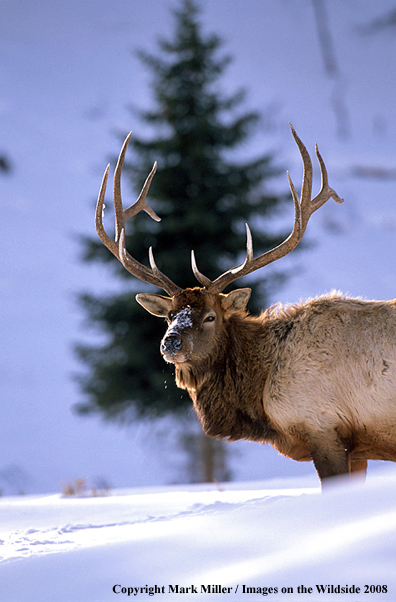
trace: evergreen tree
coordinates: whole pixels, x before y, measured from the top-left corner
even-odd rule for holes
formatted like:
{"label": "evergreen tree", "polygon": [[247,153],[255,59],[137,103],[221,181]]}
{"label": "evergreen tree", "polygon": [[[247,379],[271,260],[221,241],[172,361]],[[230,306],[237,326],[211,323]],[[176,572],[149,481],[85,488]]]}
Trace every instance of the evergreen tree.
{"label": "evergreen tree", "polygon": [[[140,112],[140,118],[153,128],[154,136],[149,140],[132,136],[134,159],[124,165],[124,179],[127,174],[135,188],[139,190],[154,161],[158,160],[158,168],[149,192],[149,203],[163,220],[158,224],[142,213],[127,222],[126,245],[130,254],[145,263],[149,246],[153,246],[157,264],[179,287],[197,286],[190,264],[190,251],[194,248],[200,271],[211,279],[243,260],[246,238],[244,223],[248,222],[252,229],[256,255],[276,245],[284,238],[270,235],[258,227],[264,217],[269,216],[284,198],[265,193],[265,182],[278,173],[269,154],[247,161],[236,160],[236,153],[248,140],[259,119],[255,112],[241,113],[242,91],[228,97],[219,90],[219,79],[229,62],[229,57],[219,56],[221,42],[218,36],[203,34],[197,5],[191,0],[182,0],[180,9],[174,12],[176,28],[173,40],[160,40],[160,57],[140,52],[140,57],[153,75],[154,110]],[[134,300],[136,292],[156,292],[152,286],[135,280],[98,240],[85,240],[86,260],[110,262],[117,275],[128,278],[128,292],[99,298],[84,294],[81,298],[87,316],[109,339],[103,346],[79,345],[77,352],[89,370],[80,380],[86,401],[76,406],[80,413],[100,412],[109,418],[127,419],[142,416],[159,416],[171,412],[185,412],[192,405],[186,394],[175,387],[172,367],[165,364],[159,352],[159,343],[165,329],[157,318],[146,313]],[[266,289],[270,281],[261,273],[255,273],[247,285],[254,289],[250,309],[256,311],[264,306]],[[238,281],[236,286],[244,286],[243,281]]]}

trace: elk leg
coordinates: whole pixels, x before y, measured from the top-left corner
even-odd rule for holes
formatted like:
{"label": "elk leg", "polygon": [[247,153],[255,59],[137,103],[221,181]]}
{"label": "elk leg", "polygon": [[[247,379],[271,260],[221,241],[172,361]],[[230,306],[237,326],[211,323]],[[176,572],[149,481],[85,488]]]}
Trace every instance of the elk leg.
{"label": "elk leg", "polygon": [[364,480],[366,476],[367,466],[367,460],[351,460],[350,465],[350,473],[357,477],[362,479]]}
{"label": "elk leg", "polygon": [[309,437],[309,447],[310,453],[319,477],[323,486],[323,481],[335,476],[340,476],[345,474],[349,474],[349,455],[344,445],[339,439],[335,431],[331,432],[322,432]]}

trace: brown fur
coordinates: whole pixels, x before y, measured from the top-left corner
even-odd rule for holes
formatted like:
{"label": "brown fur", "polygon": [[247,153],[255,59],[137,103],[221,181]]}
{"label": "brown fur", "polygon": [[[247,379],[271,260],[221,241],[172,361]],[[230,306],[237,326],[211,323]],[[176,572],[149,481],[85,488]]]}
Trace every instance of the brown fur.
{"label": "brown fur", "polygon": [[[177,385],[188,391],[204,430],[208,435],[233,441],[240,439],[270,443],[286,456],[299,461],[313,460],[321,479],[367,468],[367,459],[396,460],[396,301],[382,302],[345,298],[335,293],[291,306],[276,305],[256,317],[248,314],[244,308],[247,300],[235,307],[225,295],[211,295],[202,288],[188,289],[168,300],[163,314],[174,327],[181,312],[187,312],[188,321],[179,325],[176,335],[192,349],[188,358],[178,361],[178,353],[165,359],[175,364]],[[208,315],[214,316],[211,322],[205,322]],[[160,296],[142,295],[146,298]]]}

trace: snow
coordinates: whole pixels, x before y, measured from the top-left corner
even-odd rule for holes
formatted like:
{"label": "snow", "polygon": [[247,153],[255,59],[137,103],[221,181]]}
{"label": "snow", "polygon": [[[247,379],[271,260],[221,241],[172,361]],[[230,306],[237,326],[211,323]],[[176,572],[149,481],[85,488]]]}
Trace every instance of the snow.
{"label": "snow", "polygon": [[181,310],[177,313],[172,321],[168,327],[167,334],[180,334],[183,330],[188,328],[192,328],[193,324],[192,318],[191,316],[192,312],[192,308],[189,306],[187,306]]}
{"label": "snow", "polygon": [[[174,600],[188,587],[188,594],[180,599],[254,601],[266,591],[271,600],[352,600],[396,600],[396,574],[394,567],[396,544],[396,481],[391,471],[384,469],[363,483],[359,481],[347,484],[341,478],[322,495],[317,481],[307,478],[250,483],[179,486],[115,491],[106,496],[63,497],[59,495],[12,497],[0,499],[0,599],[9,602],[40,601],[83,602],[151,598]],[[318,593],[317,585],[354,588],[355,594]],[[373,586],[373,593],[364,593],[365,586]]]}

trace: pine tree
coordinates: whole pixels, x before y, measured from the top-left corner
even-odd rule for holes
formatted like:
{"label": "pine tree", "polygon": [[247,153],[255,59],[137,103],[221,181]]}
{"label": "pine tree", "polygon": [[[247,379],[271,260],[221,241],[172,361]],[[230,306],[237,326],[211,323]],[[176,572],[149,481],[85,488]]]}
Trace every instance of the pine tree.
{"label": "pine tree", "polygon": [[[173,40],[159,41],[160,57],[141,52],[141,59],[153,75],[154,110],[140,112],[140,119],[152,127],[154,134],[150,140],[132,136],[134,160],[124,165],[124,173],[139,190],[154,161],[158,160],[158,168],[149,192],[150,204],[163,219],[158,225],[145,214],[139,214],[128,223],[126,242],[129,253],[144,263],[149,246],[153,246],[157,264],[179,287],[197,286],[190,264],[190,251],[194,248],[200,272],[213,279],[230,266],[239,264],[244,254],[246,239],[244,223],[248,222],[252,229],[256,255],[279,243],[284,237],[270,235],[256,225],[278,207],[284,197],[266,194],[265,182],[278,173],[270,153],[246,162],[236,158],[238,150],[247,147],[247,142],[259,120],[257,112],[241,113],[242,91],[228,96],[220,91],[219,79],[230,61],[229,57],[219,56],[221,41],[216,35],[204,33],[199,18],[199,9],[193,0],[182,0],[180,8],[174,12],[176,26]],[[146,313],[134,300],[136,292],[162,292],[132,278],[98,240],[85,240],[85,259],[92,261],[107,261],[119,276],[128,278],[128,292],[101,298],[83,294],[81,300],[87,316],[109,339],[103,346],[80,345],[76,351],[89,370],[80,380],[86,400],[76,407],[80,413],[99,412],[108,418],[133,419],[143,416],[151,417],[180,412],[185,414],[192,404],[184,392],[175,387],[171,367],[165,364],[159,352],[159,343],[165,330],[158,319]],[[264,306],[268,280],[259,272],[247,284],[254,289],[250,308],[253,312]]]}

